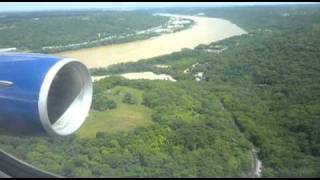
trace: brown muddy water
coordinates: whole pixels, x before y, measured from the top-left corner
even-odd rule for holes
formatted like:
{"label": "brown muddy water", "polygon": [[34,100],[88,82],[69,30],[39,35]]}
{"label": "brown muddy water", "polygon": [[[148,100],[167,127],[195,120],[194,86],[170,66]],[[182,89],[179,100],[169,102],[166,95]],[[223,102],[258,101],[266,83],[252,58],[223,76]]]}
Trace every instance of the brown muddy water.
{"label": "brown muddy water", "polygon": [[89,68],[106,67],[113,64],[138,61],[138,60],[145,59],[177,52],[184,48],[193,48],[201,44],[206,44],[246,33],[244,30],[229,21],[222,19],[205,17],[165,14],[158,14],[158,15],[178,17],[186,18],[194,20],[196,24],[190,28],[185,30],[155,37],[149,39],[120,44],[100,46],[101,47],[87,48],[63,52],[54,54],[59,56],[77,59],[84,63]]}

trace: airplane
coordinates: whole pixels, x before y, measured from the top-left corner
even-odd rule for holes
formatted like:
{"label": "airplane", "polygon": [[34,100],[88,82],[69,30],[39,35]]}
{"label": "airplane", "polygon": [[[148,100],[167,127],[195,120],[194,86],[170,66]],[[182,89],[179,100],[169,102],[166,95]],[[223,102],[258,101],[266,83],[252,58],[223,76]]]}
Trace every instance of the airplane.
{"label": "airplane", "polygon": [[[32,53],[0,53],[0,134],[18,136],[24,135],[29,136],[50,136],[53,138],[62,138],[73,133],[80,128],[88,115],[92,101],[92,94],[93,92],[90,74],[86,66],[80,62],[74,59],[65,58],[48,55]],[[0,177],[60,177],[60,176],[38,169],[18,159],[4,151],[0,149]]]}

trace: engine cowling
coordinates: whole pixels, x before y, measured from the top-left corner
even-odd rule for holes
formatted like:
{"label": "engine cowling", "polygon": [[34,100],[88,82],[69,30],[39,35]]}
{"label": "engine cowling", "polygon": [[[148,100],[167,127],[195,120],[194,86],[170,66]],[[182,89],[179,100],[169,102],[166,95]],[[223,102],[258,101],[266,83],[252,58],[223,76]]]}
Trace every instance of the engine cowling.
{"label": "engine cowling", "polygon": [[45,132],[53,136],[65,136],[73,133],[78,130],[85,120],[89,112],[92,100],[92,83],[90,75],[87,68],[80,62],[76,60],[39,54],[15,53],[4,53],[0,55],[0,133],[19,134],[32,134]]}

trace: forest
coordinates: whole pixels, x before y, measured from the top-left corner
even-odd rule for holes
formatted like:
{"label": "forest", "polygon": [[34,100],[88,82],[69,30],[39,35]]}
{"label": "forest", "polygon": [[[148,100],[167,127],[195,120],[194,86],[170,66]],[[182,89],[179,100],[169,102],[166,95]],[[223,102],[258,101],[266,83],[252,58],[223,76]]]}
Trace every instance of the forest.
{"label": "forest", "polygon": [[[20,51],[33,52],[50,53],[87,47],[91,47],[108,44],[120,43],[143,39],[149,38],[157,34],[143,34],[131,36],[125,36],[128,34],[134,34],[135,32],[159,26],[167,22],[169,18],[161,16],[154,16],[147,12],[135,11],[123,11],[81,10],[77,11],[65,11],[31,12],[7,13],[0,13],[0,48],[10,48],[15,47]],[[80,44],[77,46],[67,46],[71,44]],[[60,48],[49,48],[56,46]],[[99,41],[102,39],[107,39],[103,41]]]}
{"label": "forest", "polygon": [[[69,177],[254,177],[253,166],[253,147],[258,148],[258,157],[262,162],[262,177],[320,177],[320,20],[320,5],[310,6],[250,7],[207,9],[198,9],[178,10],[182,13],[193,14],[204,12],[207,16],[225,18],[247,30],[250,33],[206,45],[202,44],[194,49],[187,49],[167,55],[125,64],[117,64],[107,68],[91,69],[92,75],[112,75],[94,83],[94,101],[89,119],[78,133],[65,139],[52,139],[48,137],[22,137],[0,136],[1,148],[40,168]],[[117,76],[121,73],[151,71],[158,74],[164,73],[172,76],[177,82],[155,80],[130,80]],[[220,53],[207,50],[216,46],[229,47]],[[203,74],[200,81],[196,81],[196,76],[199,72]],[[121,112],[130,112],[130,117],[123,117]],[[157,68],[159,64],[168,66],[168,68]]]}

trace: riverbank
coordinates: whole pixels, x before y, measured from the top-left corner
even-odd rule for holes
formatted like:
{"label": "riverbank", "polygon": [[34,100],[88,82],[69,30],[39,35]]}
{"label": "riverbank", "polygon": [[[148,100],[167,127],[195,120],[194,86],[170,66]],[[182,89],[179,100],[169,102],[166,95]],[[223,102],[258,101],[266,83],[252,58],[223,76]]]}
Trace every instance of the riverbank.
{"label": "riverbank", "polygon": [[[73,43],[65,45],[47,46],[42,47],[42,51],[45,53],[61,53],[67,51],[81,50],[81,49],[98,47],[118,44],[122,44],[132,42],[149,39],[154,37],[163,35],[164,34],[177,32],[185,30],[189,28],[194,25],[194,21],[178,17],[167,17],[168,21],[161,25],[142,30],[138,30],[132,33],[128,33],[119,35],[106,36],[102,33],[97,33],[99,38],[94,40],[77,43]],[[158,15],[153,14],[154,17]]]}
{"label": "riverbank", "polygon": [[223,19],[203,17],[166,14],[156,14],[158,15],[183,18],[192,20],[196,23],[190,28],[182,31],[166,34],[149,39],[120,44],[103,46],[70,51],[66,51],[61,53],[57,53],[54,55],[71,58],[75,58],[84,63],[87,67],[92,68],[105,67],[119,63],[134,62],[140,60],[168,54],[182,50],[184,48],[193,48],[201,44],[207,44],[234,36],[245,34],[246,32],[231,22]]}

